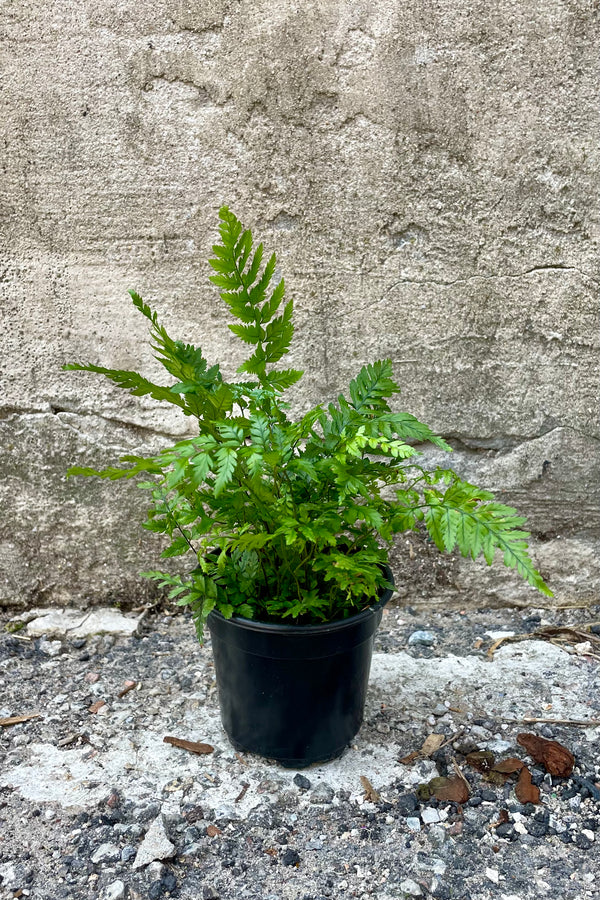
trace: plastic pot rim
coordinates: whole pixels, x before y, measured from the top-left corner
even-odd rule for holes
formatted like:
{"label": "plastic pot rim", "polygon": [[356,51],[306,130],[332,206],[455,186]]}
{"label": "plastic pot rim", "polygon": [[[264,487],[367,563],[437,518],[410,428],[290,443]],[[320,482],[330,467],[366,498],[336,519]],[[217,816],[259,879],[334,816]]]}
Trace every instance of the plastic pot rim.
{"label": "plastic pot rim", "polygon": [[[347,618],[334,620],[317,624],[303,625],[266,622],[236,616],[226,619],[218,610],[213,609],[209,615],[208,620],[212,617],[242,629],[282,635],[287,634],[314,636],[350,628],[380,612],[389,601],[393,593],[393,588],[384,588],[379,596],[378,600],[363,610]],[[388,565],[383,563],[382,567],[389,582],[393,584],[393,576]]]}

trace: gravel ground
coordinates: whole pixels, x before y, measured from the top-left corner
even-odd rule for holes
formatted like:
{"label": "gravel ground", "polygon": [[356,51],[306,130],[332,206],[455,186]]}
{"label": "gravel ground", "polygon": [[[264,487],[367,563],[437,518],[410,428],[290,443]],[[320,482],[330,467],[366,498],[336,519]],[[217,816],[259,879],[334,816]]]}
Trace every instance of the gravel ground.
{"label": "gravel ground", "polygon": [[[558,645],[546,640],[507,641],[489,660],[487,650],[502,634],[525,635],[551,624],[597,627],[599,609],[426,611],[394,604],[386,612],[377,638],[364,726],[340,760],[296,771],[232,750],[220,726],[210,647],[198,648],[189,619],[160,613],[146,617],[134,637],[27,638],[24,632],[0,634],[0,719],[39,710],[41,717],[0,729],[0,898],[131,898],[314,900],[351,897],[527,900],[538,897],[581,898],[600,895],[600,727],[524,722],[524,718],[600,720],[599,652],[578,639]],[[473,749],[491,749],[498,759],[518,757],[526,761],[541,792],[541,804],[520,804],[514,793],[514,779],[499,787],[468,765],[464,756]],[[515,738],[524,730],[557,740],[575,754],[576,767],[570,778],[552,777],[530,759]],[[455,761],[469,783],[471,796],[465,805],[421,799],[420,785],[454,770]],[[432,731],[449,742],[429,758],[402,765],[400,758],[419,749]],[[162,742],[165,734],[212,744],[215,752],[199,757]],[[127,681],[137,685],[119,698]],[[365,797],[369,783],[377,794]]]}

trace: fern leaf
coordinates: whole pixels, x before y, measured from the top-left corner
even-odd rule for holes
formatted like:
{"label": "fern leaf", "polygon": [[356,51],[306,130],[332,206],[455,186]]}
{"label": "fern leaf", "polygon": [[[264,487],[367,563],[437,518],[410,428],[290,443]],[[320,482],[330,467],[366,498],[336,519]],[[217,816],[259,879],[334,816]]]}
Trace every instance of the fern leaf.
{"label": "fern leaf", "polygon": [[255,252],[250,266],[243,279],[245,287],[253,284],[257,276],[261,266],[264,249],[263,245],[261,242]]}
{"label": "fern leaf", "polygon": [[252,236],[250,230],[245,230],[236,246],[234,253],[239,271],[243,271],[246,265],[247,261],[252,249]]}
{"label": "fern leaf", "polygon": [[192,549],[189,540],[187,536],[179,535],[171,543],[161,554],[161,558],[170,558],[183,555]]}
{"label": "fern leaf", "polygon": [[234,548],[242,550],[255,550],[262,549],[268,543],[273,540],[274,535],[269,533],[263,532],[256,533],[252,532],[246,532],[235,541]]}
{"label": "fern leaf", "polygon": [[304,374],[302,370],[287,369],[285,370],[271,370],[268,374],[266,380],[268,385],[278,392],[282,392],[300,380]]}
{"label": "fern leaf", "polygon": [[237,461],[237,450],[226,446],[222,446],[216,451],[217,476],[214,487],[214,496],[218,497],[226,485],[232,480]]}
{"label": "fern leaf", "polygon": [[234,447],[238,447],[244,442],[244,431],[241,427],[232,425],[228,423],[218,426],[218,431],[222,438]]}
{"label": "fern leaf", "polygon": [[[230,275],[218,274],[213,276],[209,276],[209,280],[218,287],[225,289],[227,291],[234,291],[239,285],[239,278],[235,275]],[[212,264],[212,260],[208,261]]]}
{"label": "fern leaf", "polygon": [[134,396],[150,395],[156,400],[169,402],[185,410],[185,402],[178,395],[171,393],[170,388],[154,384],[133,371],[115,370],[91,364],[70,363],[63,366],[63,370],[78,371],[87,371],[102,374],[123,389],[127,390]]}
{"label": "fern leaf", "polygon": [[[276,255],[272,254],[260,274],[263,256],[263,244],[259,245],[252,256],[252,235],[249,229],[242,231],[242,226],[226,206],[220,210],[221,225],[220,232],[224,244],[213,247],[214,257],[209,261],[216,274],[209,279],[223,290],[221,296],[233,314],[243,325],[229,325],[230,330],[243,341],[255,346],[252,355],[238,368],[238,372],[256,375],[262,384],[269,384],[266,366],[275,363],[288,351],[293,334],[292,315],[292,302],[287,303],[282,315],[274,319],[284,297],[285,287],[283,279],[279,281],[268,298],[268,291],[276,268]],[[282,381],[271,385],[277,390],[283,390]]]}
{"label": "fern leaf", "polygon": [[[267,262],[262,275],[258,282],[253,286],[249,292],[249,297],[253,307],[265,299],[267,289],[273,276],[276,264],[276,255],[273,253]],[[248,288],[251,282],[244,278],[244,287]]]}
{"label": "fern leaf", "polygon": [[434,434],[430,428],[412,415],[407,413],[397,413],[381,417],[392,426],[397,436],[404,439],[409,439],[418,442],[429,442],[448,452],[452,452],[452,447],[445,442],[442,438]]}
{"label": "fern leaf", "polygon": [[212,467],[212,460],[210,454],[205,452],[199,454],[190,460],[192,482],[197,489],[205,480]]}
{"label": "fern leaf", "polygon": [[214,366],[207,372],[207,362],[203,355],[201,348],[172,339],[168,334],[165,328],[159,323],[157,315],[142,299],[136,292],[130,290],[129,294],[135,307],[151,322],[152,330],[153,347],[161,364],[176,378],[183,382],[204,383],[220,379],[219,365]]}
{"label": "fern leaf", "polygon": [[522,577],[547,596],[553,595],[535,568],[529,556],[527,540],[531,535],[520,527],[526,520],[513,508],[493,500],[493,495],[455,477],[455,479],[441,499],[437,491],[425,491],[425,498],[428,505],[424,517],[427,528],[440,550],[450,550],[457,544],[463,556],[471,556],[474,560],[482,553],[488,565],[492,565],[497,548],[503,553],[504,564],[517,570]]}
{"label": "fern leaf", "polygon": [[454,548],[456,543],[458,527],[460,519],[460,513],[450,507],[444,506],[441,513],[439,522],[444,544],[445,550],[450,553]]}
{"label": "fern leaf", "polygon": [[228,324],[229,330],[243,341],[250,344],[255,344],[264,339],[265,335],[264,331],[260,326],[255,324],[249,325]]}
{"label": "fern leaf", "polygon": [[[154,474],[161,474],[163,470],[162,466],[152,458],[146,458],[140,457],[128,456],[120,458],[122,462],[132,462],[134,464],[127,468],[109,467],[102,470],[98,470],[88,467],[83,467],[75,466],[68,469],[67,473],[67,477],[78,476],[93,476],[105,479],[116,480],[123,478],[128,479],[134,477],[143,472]],[[152,488],[156,487],[153,483]]]}
{"label": "fern leaf", "polygon": [[389,411],[389,408],[384,398],[389,397],[398,392],[399,388],[392,378],[392,360],[386,359],[364,366],[354,380],[350,384],[349,388],[352,405],[357,411],[367,408],[372,410]]}
{"label": "fern leaf", "polygon": [[444,537],[441,524],[442,509],[438,504],[427,508],[425,512],[424,520],[428,533],[440,551],[444,553],[445,547]]}
{"label": "fern leaf", "polygon": [[264,323],[268,322],[275,314],[279,308],[285,293],[285,284],[284,279],[281,279],[274,289],[270,299],[263,305],[261,312],[261,322]]}
{"label": "fern leaf", "polygon": [[258,413],[251,418],[250,427],[250,433],[253,444],[263,450],[268,448],[270,444],[271,435],[267,418],[265,415]]}

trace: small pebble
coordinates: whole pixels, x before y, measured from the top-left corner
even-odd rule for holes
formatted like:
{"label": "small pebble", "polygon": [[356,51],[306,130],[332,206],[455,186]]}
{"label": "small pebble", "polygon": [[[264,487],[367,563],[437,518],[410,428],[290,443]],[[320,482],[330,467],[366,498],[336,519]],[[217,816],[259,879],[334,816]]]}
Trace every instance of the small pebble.
{"label": "small pebble", "polygon": [[404,894],[405,896],[412,897],[419,897],[423,896],[422,891],[420,887],[416,882],[411,879],[404,879],[400,884],[400,889]]}
{"label": "small pebble", "polygon": [[536,839],[533,835],[526,833],[528,834],[523,834],[519,835],[519,839],[520,843],[528,845],[533,845],[536,843]]}
{"label": "small pebble", "polygon": [[159,900],[163,893],[163,883],[159,880],[154,880],[150,885],[148,891],[148,896],[149,900]]}
{"label": "small pebble", "polygon": [[293,783],[300,789],[305,791],[310,789],[312,785],[310,780],[303,775],[299,773],[293,777]]}
{"label": "small pebble", "polygon": [[106,864],[120,860],[121,856],[121,853],[119,849],[116,845],[109,843],[104,843],[98,847],[91,857],[92,863],[102,863]]}
{"label": "small pebble", "polygon": [[308,850],[315,850],[317,851],[322,850],[324,845],[322,840],[315,839],[317,840],[310,840],[306,842],[305,849]]}
{"label": "small pebble", "polygon": [[538,821],[534,818],[529,818],[526,827],[529,834],[539,838],[545,836],[547,832],[548,827],[546,823]]}
{"label": "small pebble", "polygon": [[335,795],[334,789],[329,785],[323,782],[313,789],[310,796],[310,802],[314,804],[331,803]]}
{"label": "small pebble", "polygon": [[407,793],[400,796],[397,801],[396,807],[400,815],[405,816],[409,816],[419,808],[419,802],[416,794],[411,793]]}
{"label": "small pebble", "polygon": [[432,824],[440,822],[440,816],[438,810],[433,808],[427,807],[422,810],[421,814],[421,818],[424,824]]}
{"label": "small pebble", "polygon": [[298,866],[300,863],[300,857],[297,851],[293,849],[289,848],[284,854],[281,860],[282,864],[286,866]]}
{"label": "small pebble", "polygon": [[406,818],[406,824],[409,830],[416,832],[421,832],[421,820],[417,817],[410,816]]}
{"label": "small pebble", "polygon": [[105,888],[101,896],[101,900],[122,900],[125,896],[126,888],[124,882],[120,880],[116,880]]}
{"label": "small pebble", "polygon": [[62,641],[52,641],[45,639],[41,639],[38,644],[38,650],[48,656],[54,657],[60,654],[62,650]]}
{"label": "small pebble", "polygon": [[432,632],[424,630],[417,630],[410,635],[408,639],[408,645],[411,646],[419,645],[426,646],[433,646],[436,640],[436,635]]}
{"label": "small pebble", "polygon": [[164,890],[171,893],[176,890],[177,886],[177,882],[176,878],[171,872],[161,878],[161,882]]}

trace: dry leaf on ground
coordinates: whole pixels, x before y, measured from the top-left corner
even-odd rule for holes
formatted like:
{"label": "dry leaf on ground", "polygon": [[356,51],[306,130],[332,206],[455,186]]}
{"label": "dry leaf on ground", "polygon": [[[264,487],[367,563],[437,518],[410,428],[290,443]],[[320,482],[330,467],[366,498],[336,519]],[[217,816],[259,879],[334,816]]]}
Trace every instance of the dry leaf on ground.
{"label": "dry leaf on ground", "polygon": [[413,751],[400,759],[399,762],[404,765],[411,765],[415,761],[420,758],[421,755],[419,751]]}
{"label": "dry leaf on ground", "polygon": [[538,787],[532,784],[532,778],[531,773],[525,765],[521,770],[518,781],[515,787],[515,793],[519,801],[523,804],[529,803],[538,804],[540,801],[540,793]]}
{"label": "dry leaf on ground", "polygon": [[466,761],[468,765],[483,773],[488,773],[494,765],[495,761],[495,756],[490,750],[479,750],[467,754]]}
{"label": "dry leaf on ground", "polygon": [[430,783],[433,794],[438,800],[463,804],[468,801],[470,794],[467,782],[462,778],[457,776],[446,778],[439,778],[433,779]]}
{"label": "dry leaf on ground", "polygon": [[438,750],[447,740],[446,735],[433,733],[427,736],[421,748],[417,751],[413,751],[399,760],[404,765],[410,765],[417,759],[430,756]]}
{"label": "dry leaf on ground", "polygon": [[530,733],[521,733],[517,735],[517,742],[525,748],[531,757],[537,762],[543,765],[550,774],[561,777],[567,777],[572,773],[575,762],[573,754],[566,748],[556,741],[546,739]]}
{"label": "dry leaf on ground", "polygon": [[373,787],[371,783],[367,777],[360,775],[360,781],[365,793],[365,800],[370,802],[377,803],[381,801],[381,797],[378,791]]}
{"label": "dry leaf on ground", "polygon": [[446,740],[446,736],[443,734],[432,733],[427,736],[420,750],[420,755],[429,756],[436,752]]}
{"label": "dry leaf on ground", "polygon": [[520,771],[524,766],[523,761],[511,757],[496,763],[493,767],[492,771],[504,774],[514,774]]}
{"label": "dry leaf on ground", "polygon": [[501,807],[498,818],[496,822],[491,823],[491,827],[495,828],[503,824],[507,824],[509,821],[509,814],[507,809]]}
{"label": "dry leaf on ground", "polygon": [[164,736],[163,742],[199,755],[206,755],[211,753],[214,751],[214,747],[210,744],[199,742],[195,742],[171,736]]}

